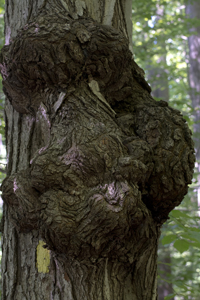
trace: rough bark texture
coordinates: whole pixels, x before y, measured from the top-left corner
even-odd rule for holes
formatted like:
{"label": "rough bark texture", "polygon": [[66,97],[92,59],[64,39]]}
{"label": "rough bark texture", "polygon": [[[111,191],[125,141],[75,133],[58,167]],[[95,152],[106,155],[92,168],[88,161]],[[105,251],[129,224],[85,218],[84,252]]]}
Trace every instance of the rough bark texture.
{"label": "rough bark texture", "polygon": [[[129,48],[127,24],[124,16],[125,2],[119,1],[97,2],[99,8],[97,16],[92,12],[94,7],[90,1],[66,1],[62,0],[33,4],[25,22],[18,17],[20,30],[12,33],[3,50],[0,59],[4,90],[9,100],[6,105],[8,164],[8,175],[2,186],[4,206],[3,287],[3,299],[72,299],[143,300],[156,299],[156,253],[160,227],[167,218],[169,212],[180,203],[191,180],[194,161],[193,148],[190,131],[180,113],[169,107],[165,101],[155,102],[150,94],[150,89],[143,76],[143,72],[134,61]],[[6,32],[13,28],[14,21],[9,19],[14,3],[7,0],[6,18],[7,22]],[[51,260],[48,269],[41,263],[41,259],[47,260],[50,252]],[[41,238],[46,242],[43,248],[42,246]]]}

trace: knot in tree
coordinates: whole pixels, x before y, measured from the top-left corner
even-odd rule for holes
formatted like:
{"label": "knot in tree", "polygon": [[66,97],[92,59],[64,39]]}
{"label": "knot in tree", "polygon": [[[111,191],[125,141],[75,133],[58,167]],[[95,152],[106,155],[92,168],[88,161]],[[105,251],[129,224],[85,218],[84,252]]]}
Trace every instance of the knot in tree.
{"label": "knot in tree", "polygon": [[[129,294],[139,296],[144,288],[145,278],[153,274],[144,290],[154,282],[156,274],[156,266],[150,263],[156,259],[156,247],[161,225],[165,222],[170,211],[182,201],[192,177],[194,164],[194,151],[190,131],[180,112],[173,109],[163,101],[155,101],[150,94],[151,90],[143,76],[143,72],[134,61],[128,46],[128,41],[123,33],[110,26],[100,24],[92,19],[83,17],[75,20],[67,16],[48,15],[40,13],[33,21],[23,27],[9,45],[4,47],[1,54],[1,73],[3,77],[4,91],[14,109],[20,113],[21,118],[27,117],[33,120],[34,125],[31,135],[31,154],[29,167],[8,174],[2,185],[3,199],[8,206],[9,214],[18,233],[27,234],[36,229],[46,243],[46,247],[51,250],[69,270],[75,261],[81,266],[86,266],[94,273],[94,268],[99,267],[98,277],[109,262],[108,276],[112,276],[114,265],[120,274],[118,281],[124,287],[118,290],[118,299],[129,299],[124,289],[129,281],[129,275],[132,271],[135,277],[140,276],[141,282],[132,284],[134,290]],[[104,299],[94,297],[88,292],[87,299]],[[148,293],[142,299],[148,299]]]}

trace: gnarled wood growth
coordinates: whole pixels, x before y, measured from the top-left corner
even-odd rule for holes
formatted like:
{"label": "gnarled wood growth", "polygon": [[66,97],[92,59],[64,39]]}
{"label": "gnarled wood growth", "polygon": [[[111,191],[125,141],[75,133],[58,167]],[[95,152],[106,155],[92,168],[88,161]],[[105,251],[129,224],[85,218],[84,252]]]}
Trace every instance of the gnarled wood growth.
{"label": "gnarled wood growth", "polygon": [[[164,101],[156,102],[150,95],[150,88],[144,79],[143,72],[134,61],[124,34],[110,26],[101,24],[88,17],[76,18],[63,14],[58,15],[42,10],[40,14],[20,30],[11,43],[3,48],[1,56],[1,71],[3,78],[4,90],[13,108],[22,115],[29,115],[36,124],[32,134],[30,167],[12,174],[5,179],[2,186],[3,198],[8,207],[8,212],[18,233],[24,234],[35,230],[39,232],[57,263],[57,271],[61,277],[62,297],[57,299],[102,299],[144,299],[156,299],[156,250],[161,225],[167,218],[170,211],[181,202],[187,191],[187,185],[191,182],[194,162],[193,145],[190,132],[181,114],[168,106]],[[49,299],[50,295],[55,288],[51,286],[47,290],[45,299]],[[56,267],[51,264],[49,278],[52,270]],[[39,144],[37,135],[41,136]]]}

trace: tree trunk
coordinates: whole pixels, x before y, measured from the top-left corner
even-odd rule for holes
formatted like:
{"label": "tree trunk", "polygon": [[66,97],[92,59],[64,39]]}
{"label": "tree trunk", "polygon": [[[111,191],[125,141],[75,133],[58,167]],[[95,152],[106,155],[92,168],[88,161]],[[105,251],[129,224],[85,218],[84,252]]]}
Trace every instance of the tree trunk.
{"label": "tree trunk", "polygon": [[[164,247],[161,242],[160,242],[158,246],[158,261],[159,259],[160,263],[158,266],[158,273],[160,276],[160,280],[158,280],[158,300],[163,300],[167,295],[172,294],[173,294],[173,286],[169,279],[169,275],[171,275],[171,269],[170,262],[171,264],[170,250],[165,248]],[[151,66],[149,66],[149,73],[150,77],[148,81],[151,85],[152,90],[152,95],[158,99],[162,100],[169,101],[169,88],[168,84],[167,75],[164,68],[163,68],[159,66],[160,62],[166,64],[166,55],[162,55],[157,61],[158,65],[158,67],[151,68]],[[165,45],[163,45],[163,49],[165,49]],[[171,300],[174,300],[174,297],[172,297]]]}
{"label": "tree trunk", "polygon": [[[166,59],[167,53],[165,41],[165,36],[161,30],[161,34],[157,37],[157,44],[159,45],[160,49],[158,55],[159,56],[156,61],[156,65],[153,61],[148,67],[147,65],[148,73],[148,80],[151,85],[152,91],[152,96],[158,99],[161,99],[168,102],[169,100],[169,89],[167,71],[166,73],[167,67],[167,63]],[[156,18],[154,22],[159,22],[159,20],[163,17],[165,12],[164,8],[161,4],[157,4],[156,7],[157,7],[156,14]]]}
{"label": "tree trunk", "polygon": [[[171,275],[171,267],[170,263],[171,263],[170,251],[171,250],[164,247],[160,241],[158,249],[158,261],[159,259],[160,263],[158,266],[158,274],[160,274],[160,280],[158,280],[158,300],[163,300],[167,295],[172,294],[173,294],[173,286],[171,281],[170,283]],[[169,102],[169,89],[167,75],[165,71],[164,66],[163,68],[159,66],[160,62],[161,62],[166,65],[166,55],[162,55],[157,61],[158,65],[158,68],[150,68],[149,72],[150,76],[151,76],[149,81],[153,90],[152,95],[158,99],[161,99],[166,101]],[[163,42],[163,50],[166,50]],[[171,300],[174,300],[174,297],[172,297]]]}
{"label": "tree trunk", "polygon": [[153,300],[157,298],[156,275],[157,244],[161,226],[172,209],[181,202],[191,180],[194,161],[193,148],[189,130],[179,112],[172,109],[163,101],[157,102],[150,96],[150,89],[143,76],[143,72],[136,64],[129,49],[130,21],[126,14],[131,1],[76,1],[61,0],[37,1],[15,1],[7,0],[6,5],[6,45],[1,52],[0,63],[4,89],[7,98],[5,110],[6,118],[6,133],[8,160],[7,176],[2,185],[4,203],[2,272],[3,282],[2,299],[11,300],[37,299],[108,300]]}
{"label": "tree trunk", "polygon": [[[190,95],[192,102],[193,111],[194,119],[194,138],[196,154],[197,162],[197,169],[200,174],[200,137],[199,139],[200,133],[200,63],[199,59],[200,55],[200,26],[196,26],[196,27],[189,28],[191,32],[195,31],[195,34],[188,37],[189,55],[189,72],[188,76],[190,89]],[[199,1],[186,1],[187,5],[186,6],[186,15],[191,19],[199,19],[199,15],[200,5]],[[197,190],[197,203],[200,210],[200,175],[198,175],[198,184],[199,186]]]}
{"label": "tree trunk", "polygon": [[[150,83],[152,90],[152,96],[156,98],[157,99],[163,100],[167,102],[169,101],[169,89],[167,73],[166,73],[165,69],[167,65],[166,62],[166,51],[165,54],[162,55],[157,59],[156,64],[157,62],[157,67],[152,67],[152,65],[151,65],[146,68],[150,69],[148,71],[149,75],[148,82]],[[165,44],[162,40],[161,42],[162,50],[166,50]]]}
{"label": "tree trunk", "polygon": [[[167,74],[166,70],[167,64],[166,60],[167,52],[165,41],[165,37],[161,34],[157,39],[158,46],[160,47],[160,55],[157,60],[156,63],[150,62],[150,65],[147,66],[148,70],[148,82],[150,83],[152,90],[152,96],[160,100],[165,100],[163,101],[169,102],[169,87]],[[171,263],[170,249],[163,246],[161,241],[158,246],[158,261],[160,262],[158,266],[158,274],[160,275],[160,279],[158,281],[158,300],[162,300],[168,295],[173,293],[173,286],[171,281],[170,283],[171,275],[171,267],[170,263]],[[165,11],[162,5],[157,4],[156,19],[155,21],[158,22],[160,18],[164,16]],[[170,300],[174,300],[173,296]]]}
{"label": "tree trunk", "polygon": [[[160,279],[158,281],[158,300],[163,300],[167,295],[172,294],[173,294],[173,285],[171,279],[172,281],[172,273],[171,262],[172,264],[170,249],[163,246],[161,242],[159,243],[158,254],[158,261],[160,262],[158,266],[158,274],[160,275]],[[174,300],[174,297],[172,297],[171,300]]]}

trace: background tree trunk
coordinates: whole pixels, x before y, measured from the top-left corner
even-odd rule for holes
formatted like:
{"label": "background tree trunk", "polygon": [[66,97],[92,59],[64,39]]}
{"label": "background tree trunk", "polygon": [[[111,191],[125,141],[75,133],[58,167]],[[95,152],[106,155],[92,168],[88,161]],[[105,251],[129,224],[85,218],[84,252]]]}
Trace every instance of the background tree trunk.
{"label": "background tree trunk", "polygon": [[173,207],[179,204],[187,190],[187,184],[191,181],[194,159],[190,133],[179,112],[175,111],[162,102],[155,102],[150,95],[150,89],[143,77],[143,72],[132,59],[127,39],[131,36],[130,21],[126,14],[129,10],[130,1],[69,1],[65,0],[33,1],[15,1],[7,0],[6,5],[5,23],[6,43],[1,55],[1,71],[3,78],[4,90],[8,98],[5,109],[6,121],[6,133],[8,160],[7,177],[2,186],[4,202],[2,272],[3,276],[2,299],[11,300],[35,299],[110,300],[148,300],[157,298],[156,285],[156,272],[157,244],[162,224]]}
{"label": "background tree trunk", "polygon": [[[167,53],[165,41],[165,37],[162,32],[158,37],[157,39],[157,43],[160,47],[162,49],[160,52],[160,57],[156,60],[157,65],[153,67],[152,64],[149,66],[147,66],[147,69],[149,69],[148,76],[148,81],[150,82],[152,89],[152,96],[158,99],[161,99],[168,102],[169,100],[169,93],[168,78],[166,70],[167,63],[166,60]],[[159,22],[159,21],[164,15],[164,8],[160,5],[157,4],[157,9],[156,13],[157,15],[155,21],[155,22]]]}
{"label": "background tree trunk", "polygon": [[[197,164],[197,169],[200,174],[200,141],[199,137],[200,133],[200,58],[199,60],[200,54],[200,26],[195,26],[190,29],[191,32],[195,31],[195,34],[188,37],[189,55],[189,71],[188,75],[190,90],[190,95],[192,102],[194,121],[194,138],[196,154]],[[199,1],[186,1],[186,15],[191,19],[199,19],[198,11],[200,10],[200,5]],[[200,209],[200,186],[197,189],[197,196],[198,206]],[[198,175],[198,185],[200,185],[200,175]]]}
{"label": "background tree trunk", "polygon": [[[146,69],[148,70],[148,82],[150,83],[152,90],[152,96],[159,100],[163,100],[169,103],[169,89],[168,78],[166,70],[167,64],[166,59],[167,53],[165,41],[165,37],[161,33],[157,40],[158,44],[162,50],[162,52],[156,62],[156,67],[153,62],[148,65]],[[158,266],[158,274],[160,275],[160,279],[158,279],[158,300],[162,300],[168,295],[173,293],[173,286],[171,282],[169,282],[169,278],[171,274],[171,267],[170,265],[171,261],[170,252],[169,248],[164,247],[160,241],[158,248],[158,261],[160,262]],[[157,12],[156,10],[157,16],[155,22],[158,22],[164,15],[164,9],[161,5],[157,5]],[[174,300],[174,296],[170,299]]]}
{"label": "background tree trunk", "polygon": [[[173,294],[173,286],[171,282],[169,280],[171,273],[171,268],[170,264],[171,262],[170,252],[169,248],[164,247],[160,241],[158,248],[158,261],[160,262],[158,266],[158,274],[162,277],[158,281],[158,300],[163,300],[167,295],[172,294]],[[163,100],[169,102],[169,89],[167,75],[164,66],[162,67],[159,66],[158,68],[154,68],[149,70],[149,73],[150,77],[148,81],[151,85],[152,89],[153,90],[152,95],[158,99]],[[158,65],[161,63],[166,64],[166,55],[162,55],[157,61]],[[165,49],[165,45],[162,41],[163,46],[163,50]],[[174,300],[174,296],[170,299]],[[165,226],[167,225],[162,225]]]}

